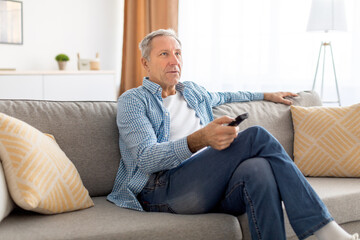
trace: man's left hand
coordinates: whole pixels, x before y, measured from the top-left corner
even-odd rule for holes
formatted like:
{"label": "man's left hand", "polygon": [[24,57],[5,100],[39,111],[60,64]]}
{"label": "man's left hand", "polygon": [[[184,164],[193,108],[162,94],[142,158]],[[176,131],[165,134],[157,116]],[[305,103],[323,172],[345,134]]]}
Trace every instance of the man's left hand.
{"label": "man's left hand", "polygon": [[294,97],[298,96],[297,94],[289,92],[274,92],[272,93],[264,93],[264,100],[265,100],[277,103],[282,103],[287,105],[291,105],[292,103],[292,101],[288,99],[285,99],[285,97]]}

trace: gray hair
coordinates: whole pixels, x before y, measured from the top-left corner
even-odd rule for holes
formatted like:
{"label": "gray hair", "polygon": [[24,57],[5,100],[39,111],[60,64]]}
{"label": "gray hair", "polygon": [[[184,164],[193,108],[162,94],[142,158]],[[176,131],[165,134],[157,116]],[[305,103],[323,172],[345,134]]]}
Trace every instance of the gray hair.
{"label": "gray hair", "polygon": [[143,40],[139,43],[139,48],[141,51],[143,59],[144,58],[149,61],[150,59],[151,45],[152,41],[155,37],[162,36],[169,36],[174,38],[179,44],[181,48],[181,42],[178,37],[176,33],[173,29],[159,29],[157,30],[152,32],[145,36]]}

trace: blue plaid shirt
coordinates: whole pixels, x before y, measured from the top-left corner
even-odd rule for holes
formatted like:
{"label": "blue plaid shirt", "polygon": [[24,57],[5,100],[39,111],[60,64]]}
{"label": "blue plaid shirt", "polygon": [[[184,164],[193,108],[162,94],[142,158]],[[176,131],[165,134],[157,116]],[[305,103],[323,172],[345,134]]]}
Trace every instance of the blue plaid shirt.
{"label": "blue plaid shirt", "polygon": [[[118,100],[117,123],[120,135],[119,140],[119,144],[122,157],[117,174],[112,192],[108,195],[107,199],[118,206],[143,211],[142,207],[136,197],[142,190],[146,184],[151,174],[163,170],[174,168],[190,157],[192,153],[188,148],[187,137],[170,142],[170,114],[163,105],[162,94],[162,88],[158,84],[151,82],[148,78],[144,78],[142,86],[126,91]],[[176,84],[176,90],[180,92],[184,97],[189,107],[195,110],[196,116],[200,118],[200,122],[204,126],[213,120],[212,108],[225,103],[258,100],[263,100],[263,93],[237,92],[209,92],[202,87],[192,82],[184,82]]]}

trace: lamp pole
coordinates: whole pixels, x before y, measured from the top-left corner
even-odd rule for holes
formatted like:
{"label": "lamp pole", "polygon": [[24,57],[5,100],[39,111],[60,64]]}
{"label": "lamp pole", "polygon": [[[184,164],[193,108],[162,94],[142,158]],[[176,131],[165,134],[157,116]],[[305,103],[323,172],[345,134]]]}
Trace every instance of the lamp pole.
{"label": "lamp pole", "polygon": [[[329,31],[346,31],[347,29],[345,10],[345,5],[344,0],[312,0],[309,18],[308,22],[307,31],[325,31],[326,34]],[[330,48],[331,57],[333,69],[335,80],[335,84],[337,96],[337,101],[323,101],[325,103],[338,103],[341,107],[341,103],[338,85],[332,48],[331,42],[322,42],[320,48],[314,79],[312,89],[313,90],[315,89],[317,73],[318,73],[319,66],[321,54],[323,54],[323,60],[321,90],[321,99],[323,100],[324,86],[324,80],[326,53],[326,48]]]}
{"label": "lamp pole", "polygon": [[324,101],[322,102],[325,103],[338,103],[339,106],[341,106],[340,94],[339,91],[336,73],[334,60],[331,42],[322,42],[320,46],[320,47],[317,64],[316,67],[315,75],[313,83],[312,90],[313,91],[315,90],[317,75],[318,70],[320,61],[320,58],[322,50],[323,50],[323,63],[322,72],[321,91],[321,99],[323,100],[324,86],[324,80],[325,64],[326,48],[329,47],[330,49],[332,61],[333,70],[334,76],[335,84],[337,95],[337,101]]}

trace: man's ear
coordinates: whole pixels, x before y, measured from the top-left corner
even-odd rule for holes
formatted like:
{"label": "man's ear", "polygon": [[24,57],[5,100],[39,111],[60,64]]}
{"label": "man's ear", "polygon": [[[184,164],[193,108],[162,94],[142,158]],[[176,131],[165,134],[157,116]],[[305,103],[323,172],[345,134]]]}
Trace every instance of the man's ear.
{"label": "man's ear", "polygon": [[148,61],[144,58],[142,56],[141,61],[141,62],[144,68],[148,73],[149,71]]}

